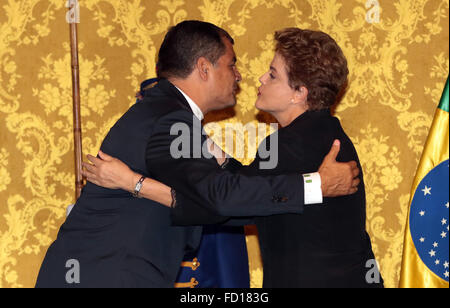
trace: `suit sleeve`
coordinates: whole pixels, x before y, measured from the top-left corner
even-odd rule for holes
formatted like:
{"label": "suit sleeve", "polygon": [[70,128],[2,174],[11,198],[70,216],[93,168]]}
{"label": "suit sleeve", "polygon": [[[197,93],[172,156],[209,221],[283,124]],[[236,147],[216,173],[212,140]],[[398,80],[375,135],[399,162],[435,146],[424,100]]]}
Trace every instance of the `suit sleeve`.
{"label": "suit sleeve", "polygon": [[[243,175],[238,172],[235,174],[218,166],[214,158],[207,158],[202,153],[202,145],[206,144],[200,121],[195,121],[191,112],[180,110],[163,116],[156,122],[151,136],[148,143],[146,154],[147,168],[152,177],[172,187],[186,199],[206,209],[211,213],[222,216],[235,216],[239,217],[266,216],[285,213],[302,213],[304,204],[303,185],[300,174],[264,177]],[[188,211],[184,215],[197,215]]]}
{"label": "suit sleeve", "polygon": [[[171,210],[171,220],[173,225],[180,226],[205,225],[212,224],[220,224],[226,226],[240,226],[251,225],[255,223],[253,217],[231,217],[219,216],[207,209],[190,200],[180,193],[178,195],[173,188],[172,192],[176,205]],[[239,171],[243,166],[240,162],[230,157],[221,167],[223,169],[235,173]],[[195,215],[190,214],[195,212]]]}

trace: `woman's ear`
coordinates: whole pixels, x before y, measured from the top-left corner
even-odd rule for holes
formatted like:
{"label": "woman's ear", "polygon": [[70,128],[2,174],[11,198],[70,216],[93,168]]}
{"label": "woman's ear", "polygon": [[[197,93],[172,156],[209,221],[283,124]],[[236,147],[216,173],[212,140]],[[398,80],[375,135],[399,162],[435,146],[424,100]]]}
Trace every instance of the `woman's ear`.
{"label": "woman's ear", "polygon": [[296,90],[294,96],[294,103],[297,104],[301,104],[306,106],[307,101],[308,97],[308,89],[305,87],[303,86],[298,89],[300,90]]}

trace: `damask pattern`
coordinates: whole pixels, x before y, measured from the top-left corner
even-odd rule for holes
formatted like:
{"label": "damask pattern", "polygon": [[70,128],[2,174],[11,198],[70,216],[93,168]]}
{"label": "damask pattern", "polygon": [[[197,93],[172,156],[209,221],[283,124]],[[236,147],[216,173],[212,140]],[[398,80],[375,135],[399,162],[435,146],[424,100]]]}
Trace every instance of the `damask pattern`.
{"label": "damask pattern", "polygon": [[[101,141],[117,118],[134,102],[134,94],[142,80],[154,76],[156,54],[165,32],[171,26],[185,19],[201,19],[224,27],[235,38],[239,69],[243,77],[238,103],[234,110],[207,116],[209,128],[221,127],[225,130],[227,123],[255,123],[272,118],[258,112],[254,107],[260,77],[267,69],[273,55],[273,32],[284,27],[295,27],[319,29],[332,35],[344,50],[350,65],[349,87],[335,111],[358,150],[364,170],[367,194],[367,228],[373,240],[373,247],[387,286],[396,287],[398,283],[404,231],[410,187],[431,121],[449,70],[448,43],[449,27],[449,0],[378,0],[380,20],[378,24],[366,17],[374,7],[366,8],[366,0],[123,0],[80,0],[81,22],[79,26],[84,154],[97,152]],[[0,11],[0,287],[32,287],[46,250],[64,219],[66,206],[74,202],[74,190],[70,63],[65,0],[4,0]],[[247,229],[253,288],[261,285],[263,276],[254,229]],[[244,133],[234,132],[237,138],[242,137],[229,152],[245,151],[241,161],[249,164],[257,147]],[[215,140],[220,144],[225,145],[223,140]]]}
{"label": "damask pattern", "polygon": [[11,178],[9,173],[7,169],[8,164],[8,160],[9,154],[6,150],[2,148],[0,151],[0,191],[4,191],[8,188],[7,187],[11,182]]}

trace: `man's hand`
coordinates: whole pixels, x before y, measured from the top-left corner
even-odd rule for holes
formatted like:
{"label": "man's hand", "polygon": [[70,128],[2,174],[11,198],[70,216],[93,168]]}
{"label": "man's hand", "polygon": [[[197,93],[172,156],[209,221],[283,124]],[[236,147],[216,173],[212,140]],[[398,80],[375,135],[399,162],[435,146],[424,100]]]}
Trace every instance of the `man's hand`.
{"label": "man's hand", "polygon": [[357,192],[360,181],[358,177],[360,171],[355,161],[344,163],[336,162],[336,158],[340,150],[340,144],[339,140],[335,140],[331,150],[324,160],[318,171],[321,177],[322,185],[322,192],[324,197],[335,197],[353,194]]}
{"label": "man's hand", "polygon": [[224,163],[226,159],[226,155],[220,147],[216,145],[212,139],[208,138],[207,140],[207,144],[209,153],[215,157],[217,161],[220,166]]}
{"label": "man's hand", "polygon": [[89,154],[87,157],[92,164],[84,162],[82,164],[84,168],[82,172],[83,176],[90,182],[103,187],[111,189],[123,189],[127,191],[133,191],[135,184],[140,180],[140,175],[134,172],[125,164],[123,162],[100,151],[99,154],[100,159]]}

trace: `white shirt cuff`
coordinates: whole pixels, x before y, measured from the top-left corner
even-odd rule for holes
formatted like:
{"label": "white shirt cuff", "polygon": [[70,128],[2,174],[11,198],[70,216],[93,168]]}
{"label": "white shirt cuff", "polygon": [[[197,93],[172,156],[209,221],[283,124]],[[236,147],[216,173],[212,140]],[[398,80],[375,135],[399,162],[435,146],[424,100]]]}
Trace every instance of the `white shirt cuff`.
{"label": "white shirt cuff", "polygon": [[304,183],[304,197],[305,205],[318,204],[324,203],[323,202],[323,196],[321,188],[321,180],[320,175],[317,171],[316,173],[306,174],[303,175]]}

